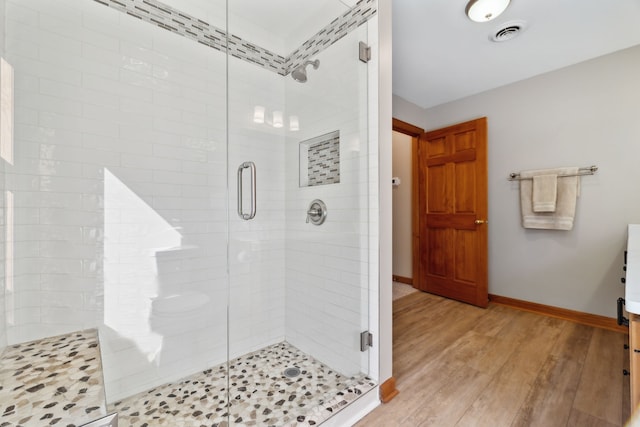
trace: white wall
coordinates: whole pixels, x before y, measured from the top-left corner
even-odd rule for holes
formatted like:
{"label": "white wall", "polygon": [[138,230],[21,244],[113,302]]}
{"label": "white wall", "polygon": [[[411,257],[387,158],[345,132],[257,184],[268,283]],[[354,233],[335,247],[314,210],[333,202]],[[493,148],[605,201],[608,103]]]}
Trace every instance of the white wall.
{"label": "white wall", "polygon": [[[383,47],[390,48],[386,41],[380,33],[382,26],[390,21],[390,17],[387,13],[390,8],[390,0],[377,1],[378,7],[378,13],[369,21],[367,39],[372,52],[368,68],[368,118],[369,161],[368,188],[369,212],[368,220],[369,224],[369,297],[368,328],[373,336],[373,347],[369,352],[369,376],[377,381],[381,380],[381,348],[382,338],[381,326],[390,327],[392,321],[386,322],[381,319],[380,259],[380,219],[379,158],[380,147],[381,141],[385,141],[385,134],[379,132],[379,126],[386,121],[385,114],[386,110],[380,103],[380,96],[386,94],[380,91],[382,57],[381,52]],[[388,83],[389,95],[391,94],[391,83],[389,79]],[[391,103],[388,103],[388,110],[390,116]],[[388,65],[390,70],[390,63],[384,62],[384,68]]]}
{"label": "white wall", "polygon": [[[636,159],[640,157],[640,127],[637,116],[640,93],[640,46],[628,49],[424,111],[399,98],[394,99],[394,116],[427,129],[433,129],[483,116],[488,117],[489,186],[489,293],[611,317],[615,317],[615,300],[625,292],[620,282],[626,238],[626,224],[640,222],[640,199],[636,195],[640,174]],[[509,173],[522,170],[552,167],[566,165],[585,166],[598,165],[597,174],[581,178],[582,193],[577,203],[576,220],[572,231],[529,230],[521,228],[518,184],[507,180]]]}
{"label": "white wall", "polygon": [[400,179],[400,185],[393,187],[393,275],[405,278],[412,278],[412,195],[412,136],[393,131],[392,176]]}
{"label": "white wall", "polygon": [[376,184],[376,190],[372,193],[378,195],[377,214],[371,216],[371,222],[375,221],[379,231],[376,241],[378,256],[378,294],[374,301],[378,301],[378,309],[376,313],[377,326],[374,331],[375,343],[379,358],[378,369],[380,383],[392,378],[393,358],[392,260],[391,248],[392,244],[392,189],[388,184],[392,177],[392,96],[392,0],[378,0],[377,43],[377,74],[375,80],[375,90],[378,121],[375,125],[375,133],[378,138],[374,146],[377,151],[377,172],[371,182]]}

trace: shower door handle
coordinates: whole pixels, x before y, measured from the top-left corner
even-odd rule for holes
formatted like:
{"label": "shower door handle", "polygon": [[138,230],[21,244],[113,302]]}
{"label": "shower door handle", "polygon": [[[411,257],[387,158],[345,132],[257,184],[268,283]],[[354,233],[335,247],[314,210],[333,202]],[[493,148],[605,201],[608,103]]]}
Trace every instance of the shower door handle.
{"label": "shower door handle", "polygon": [[[237,175],[237,208],[239,217],[244,220],[249,220],[254,218],[256,214],[256,165],[251,161],[242,163],[238,168]],[[243,206],[243,179],[244,169],[249,169],[250,171],[251,204],[250,209],[250,213],[244,213]]]}

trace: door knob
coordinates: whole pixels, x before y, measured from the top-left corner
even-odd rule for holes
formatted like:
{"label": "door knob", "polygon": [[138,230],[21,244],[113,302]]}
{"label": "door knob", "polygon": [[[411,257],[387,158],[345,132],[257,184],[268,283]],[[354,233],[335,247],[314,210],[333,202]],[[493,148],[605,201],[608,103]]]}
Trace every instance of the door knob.
{"label": "door knob", "polygon": [[484,220],[476,219],[475,222],[475,224],[479,225],[482,224],[488,224],[488,220]]}

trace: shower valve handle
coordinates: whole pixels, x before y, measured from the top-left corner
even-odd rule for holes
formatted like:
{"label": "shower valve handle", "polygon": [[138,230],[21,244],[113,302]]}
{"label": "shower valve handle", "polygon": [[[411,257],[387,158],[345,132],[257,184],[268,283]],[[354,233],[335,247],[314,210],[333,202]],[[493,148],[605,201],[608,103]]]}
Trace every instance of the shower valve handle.
{"label": "shower valve handle", "polygon": [[310,217],[314,217],[314,219],[317,217],[321,216],[322,214],[320,210],[312,208],[310,208],[307,212],[306,224],[307,223],[309,223],[310,219]]}
{"label": "shower valve handle", "polygon": [[327,213],[326,205],[320,200],[316,199],[310,205],[307,211],[306,223],[312,222],[315,225],[321,225],[324,221],[326,219]]}

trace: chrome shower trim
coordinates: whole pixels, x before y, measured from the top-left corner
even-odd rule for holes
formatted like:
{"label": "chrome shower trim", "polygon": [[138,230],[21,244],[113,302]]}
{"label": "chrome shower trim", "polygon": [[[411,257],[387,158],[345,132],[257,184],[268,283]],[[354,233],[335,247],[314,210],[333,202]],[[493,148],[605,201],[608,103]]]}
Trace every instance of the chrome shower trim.
{"label": "chrome shower trim", "polygon": [[298,82],[303,83],[307,82],[307,74],[306,69],[307,65],[312,65],[314,69],[318,69],[321,62],[317,59],[315,60],[308,60],[298,67],[291,72],[292,78]]}

